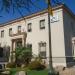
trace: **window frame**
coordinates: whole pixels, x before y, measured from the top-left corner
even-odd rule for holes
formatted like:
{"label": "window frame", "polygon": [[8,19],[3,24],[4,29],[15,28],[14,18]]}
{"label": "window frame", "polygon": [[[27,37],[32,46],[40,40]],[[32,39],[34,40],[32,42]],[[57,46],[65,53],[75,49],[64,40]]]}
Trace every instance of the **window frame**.
{"label": "window frame", "polygon": [[[43,20],[40,20],[40,29],[45,29],[45,19],[41,19]],[[44,22],[44,25],[42,27],[41,22]]]}
{"label": "window frame", "polygon": [[[47,46],[46,42],[40,42],[39,45],[39,54],[42,59],[45,59],[46,57],[46,44]],[[41,47],[45,48],[45,50],[43,52],[41,49]],[[42,54],[40,53],[45,52],[45,55],[43,56],[40,55]]]}
{"label": "window frame", "polygon": [[75,56],[75,39],[73,44],[72,42],[72,56]]}
{"label": "window frame", "polygon": [[1,48],[0,51],[0,58],[4,57],[4,52],[2,47],[0,47]]}
{"label": "window frame", "polygon": [[9,28],[9,36],[13,35],[12,34],[12,28]]}
{"label": "window frame", "polygon": [[27,30],[28,32],[32,32],[32,23],[28,23],[27,26]]}
{"label": "window frame", "polygon": [[4,30],[2,30],[1,33],[1,38],[5,37],[4,36]]}
{"label": "window frame", "polygon": [[18,26],[18,33],[21,32],[21,26]]}
{"label": "window frame", "polygon": [[26,47],[31,49],[31,55],[32,57],[32,52],[33,54],[32,49],[32,45],[33,44],[29,43],[26,45],[28,46]]}

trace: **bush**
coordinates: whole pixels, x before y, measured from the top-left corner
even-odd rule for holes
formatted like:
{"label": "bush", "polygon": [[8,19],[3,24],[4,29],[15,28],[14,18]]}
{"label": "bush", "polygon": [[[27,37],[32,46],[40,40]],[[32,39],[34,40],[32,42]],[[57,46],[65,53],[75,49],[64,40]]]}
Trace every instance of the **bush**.
{"label": "bush", "polygon": [[16,67],[16,63],[14,62],[10,62],[12,63],[9,63],[5,66],[8,68],[15,68]]}
{"label": "bush", "polygon": [[31,60],[32,54],[31,50],[32,52],[31,48],[23,47],[20,47],[16,48],[15,52],[16,50],[16,55],[15,53],[16,57],[16,64],[20,65],[19,66],[23,64],[24,64],[28,65]]}
{"label": "bush", "polygon": [[32,70],[42,70],[46,68],[45,65],[40,63],[40,61],[37,61],[36,60],[32,61],[29,65],[29,69]]}

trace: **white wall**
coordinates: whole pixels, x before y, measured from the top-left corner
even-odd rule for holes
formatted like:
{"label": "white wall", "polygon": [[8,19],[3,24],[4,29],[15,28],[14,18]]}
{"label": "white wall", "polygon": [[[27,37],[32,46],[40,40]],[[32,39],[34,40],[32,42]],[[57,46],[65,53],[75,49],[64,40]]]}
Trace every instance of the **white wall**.
{"label": "white wall", "polygon": [[54,66],[59,65],[61,65],[66,66],[66,62],[65,58],[62,57],[65,57],[65,47],[64,43],[65,45],[64,40],[64,34],[63,21],[63,10],[61,9],[56,11],[55,12],[57,16],[58,14],[58,21],[53,23],[51,23],[51,33],[52,47],[52,55],[54,58],[53,57],[54,65]]}
{"label": "white wall", "polygon": [[[26,44],[28,43],[32,44],[32,48],[33,54],[37,55],[39,54],[39,50],[38,43],[42,41],[46,42],[47,46],[46,49],[46,53],[47,57],[49,57],[49,42],[48,27],[48,17],[47,13],[40,15],[29,18],[24,21],[20,21],[15,23],[12,23],[12,24],[1,27],[0,28],[0,33],[2,29],[3,30],[5,31],[5,37],[3,38],[2,39],[0,35],[0,42],[2,46],[7,45],[11,46],[11,37],[9,37],[9,28],[12,28],[13,29],[13,33],[17,33],[17,28],[20,24],[22,27],[22,31],[26,31],[27,33]],[[67,25],[67,20],[65,19],[68,19],[68,15],[66,16],[65,12],[63,15],[63,11],[61,7],[60,9],[54,11],[54,16],[55,14],[58,18],[59,19],[55,22],[53,22],[49,25],[51,25],[51,40],[52,52],[53,62],[53,66],[61,65],[66,66],[66,59],[62,57],[65,57],[65,50],[70,50],[67,52],[71,51],[71,47],[67,47],[70,46],[71,43],[70,42],[68,46],[67,42],[68,43],[67,39],[70,40],[72,39],[68,38],[69,36],[67,30],[68,32]],[[41,19],[45,19],[45,29],[42,29],[41,31],[39,23]],[[32,32],[27,32],[27,25],[28,23],[32,23]],[[47,60],[46,59],[47,65],[49,60],[48,59]],[[63,17],[64,14],[64,19]],[[69,32],[70,34],[70,31]]]}
{"label": "white wall", "polygon": [[[13,35],[14,34],[18,33],[17,32],[18,26],[22,26],[22,28],[21,28],[23,32],[25,26],[25,22],[23,21],[19,21],[21,22],[18,22],[8,25],[1,27],[0,28],[0,42],[2,47],[6,45],[7,46],[11,46],[11,37],[9,35],[9,28],[12,28]],[[4,30],[4,36],[5,37],[1,38],[1,31]]]}

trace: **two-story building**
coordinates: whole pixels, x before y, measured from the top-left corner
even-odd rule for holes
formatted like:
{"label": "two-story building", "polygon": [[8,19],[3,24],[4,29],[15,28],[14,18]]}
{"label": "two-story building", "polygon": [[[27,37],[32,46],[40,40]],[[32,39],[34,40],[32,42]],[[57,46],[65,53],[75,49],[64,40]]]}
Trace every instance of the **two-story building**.
{"label": "two-story building", "polygon": [[[38,12],[28,16],[25,16],[25,20],[22,18],[11,21],[0,25],[0,46],[2,47],[9,46],[10,48],[10,57],[8,58],[11,58],[11,52],[18,46],[22,46],[29,45],[32,49],[33,56],[34,55],[38,56],[40,54],[46,64],[49,64],[49,35],[48,31],[49,33],[48,26],[48,14],[47,10],[43,10],[43,11]],[[50,16],[50,20],[51,36],[51,42],[52,58],[53,65],[54,67],[60,65],[67,67],[65,66],[70,66],[74,64],[73,59],[74,54],[75,56],[75,43],[74,39],[75,41],[74,35],[75,37],[75,15],[71,12],[67,6],[63,5],[58,5],[60,6],[53,7],[53,16]],[[0,62],[1,64],[5,64],[8,62]],[[11,60],[12,59],[9,59],[9,63]]]}

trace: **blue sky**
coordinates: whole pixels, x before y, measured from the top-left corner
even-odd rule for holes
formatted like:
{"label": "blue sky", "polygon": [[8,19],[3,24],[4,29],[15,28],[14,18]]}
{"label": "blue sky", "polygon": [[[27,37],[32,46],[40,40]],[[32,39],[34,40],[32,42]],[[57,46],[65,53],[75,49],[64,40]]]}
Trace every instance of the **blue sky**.
{"label": "blue sky", "polygon": [[[20,18],[21,16],[19,12],[17,10],[13,13],[12,9],[11,11],[10,9],[9,13],[4,11],[0,11],[0,24],[3,23],[10,21],[14,19]],[[21,12],[24,16],[37,12],[46,8],[47,6],[47,4],[43,1],[45,0],[40,0],[38,3],[38,0],[37,0],[37,4],[36,2],[35,6],[31,6],[30,9],[31,11],[30,12],[25,9],[26,8],[21,8],[20,10]],[[61,0],[62,2],[66,4],[71,10],[75,15],[75,0]],[[36,0],[32,0],[34,1]],[[60,1],[60,0],[57,0],[59,1]]]}

